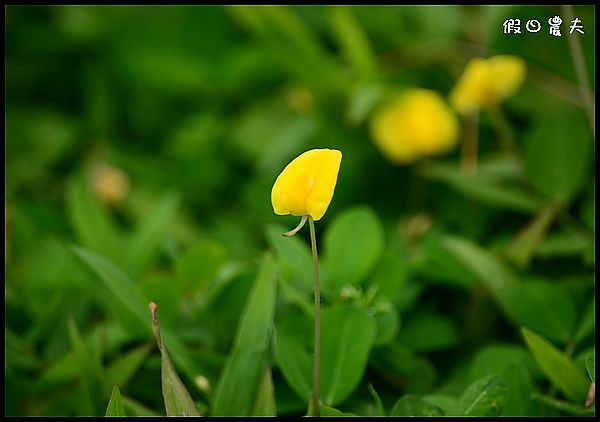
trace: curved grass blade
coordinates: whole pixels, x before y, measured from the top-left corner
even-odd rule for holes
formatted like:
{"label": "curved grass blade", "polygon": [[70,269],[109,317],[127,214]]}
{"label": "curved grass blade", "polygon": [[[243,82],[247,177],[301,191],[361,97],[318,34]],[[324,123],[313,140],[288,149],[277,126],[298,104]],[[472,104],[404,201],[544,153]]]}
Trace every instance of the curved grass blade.
{"label": "curved grass blade", "polygon": [[166,349],[161,339],[159,323],[157,316],[157,305],[152,302],[149,306],[152,317],[152,323],[157,343],[161,353],[161,378],[162,390],[165,406],[167,416],[200,416],[195,404],[187,389],[177,374]]}
{"label": "curved grass blade", "polygon": [[247,416],[251,414],[257,399],[257,394],[267,361],[274,321],[276,291],[277,267],[273,258],[270,254],[266,254],[262,262],[261,268],[247,301],[237,329],[232,352],[228,358],[217,387],[213,403],[212,416]]}

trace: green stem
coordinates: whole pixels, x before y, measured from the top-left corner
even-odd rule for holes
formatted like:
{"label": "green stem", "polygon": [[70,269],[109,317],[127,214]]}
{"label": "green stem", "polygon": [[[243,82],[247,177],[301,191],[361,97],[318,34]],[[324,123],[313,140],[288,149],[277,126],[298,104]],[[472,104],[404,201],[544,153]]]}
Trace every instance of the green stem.
{"label": "green stem", "polygon": [[498,140],[501,147],[505,152],[513,157],[519,165],[522,165],[520,157],[520,152],[510,125],[505,115],[499,106],[495,106],[488,109],[490,119],[498,134]]}
{"label": "green stem", "polygon": [[461,148],[461,153],[460,162],[461,170],[465,176],[474,176],[477,170],[477,160],[479,136],[479,112],[466,117],[465,124],[465,133]]}
{"label": "green stem", "polygon": [[[595,139],[594,99],[591,93],[591,88],[587,73],[583,54],[578,35],[574,33],[573,35],[567,37],[571,54],[575,68],[576,75],[579,82],[579,88],[583,105],[589,120],[591,130]],[[569,22],[573,21],[574,15],[572,6],[568,5],[563,5],[562,8]]]}
{"label": "green stem", "polygon": [[311,216],[308,217],[310,230],[311,244],[313,262],[314,284],[314,297],[315,313],[314,320],[315,324],[314,335],[314,349],[313,372],[313,390],[311,398],[312,416],[319,416],[319,383],[320,361],[320,292],[319,279],[318,258],[314,222]]}

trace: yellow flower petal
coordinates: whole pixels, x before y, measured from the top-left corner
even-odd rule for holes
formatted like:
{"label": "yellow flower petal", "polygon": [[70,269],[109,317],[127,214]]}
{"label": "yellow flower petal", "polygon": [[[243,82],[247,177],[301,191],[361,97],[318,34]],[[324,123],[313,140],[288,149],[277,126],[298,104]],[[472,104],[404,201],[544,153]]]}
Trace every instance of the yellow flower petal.
{"label": "yellow flower petal", "polygon": [[458,132],[458,122],[440,94],[431,90],[415,88],[405,91],[398,97],[375,112],[370,121],[371,135],[376,145],[386,156],[391,161],[397,164],[405,164],[413,162],[420,158],[445,152],[451,149],[456,145]]}
{"label": "yellow flower petal", "polygon": [[514,94],[521,86],[524,80],[526,71],[525,62],[517,56],[496,56],[489,59],[488,60],[490,67],[491,77],[496,95],[499,100],[503,100]]}
{"label": "yellow flower petal", "polygon": [[290,162],[277,178],[271,192],[271,199],[274,211],[277,215],[286,215],[290,214],[299,216],[308,215],[316,221],[323,217],[332,199],[343,154],[339,150],[325,149],[314,149],[305,152]]}
{"label": "yellow flower petal", "polygon": [[408,123],[404,111],[404,104],[399,100],[398,102],[382,109],[378,110],[372,117],[370,126],[371,134],[376,146],[393,162],[399,164],[409,163],[416,160],[418,156],[415,148],[406,138],[404,130],[404,126]]}
{"label": "yellow flower petal", "polygon": [[488,62],[481,58],[475,58],[468,63],[463,74],[454,87],[449,96],[449,100],[456,110],[463,114],[469,114],[477,110],[482,106],[489,103],[493,94],[489,80],[490,72]]}
{"label": "yellow flower petal", "polygon": [[495,56],[488,59],[478,58],[472,59],[467,65],[464,72],[450,93],[449,99],[454,108],[464,115],[474,112],[480,109],[496,105],[515,93],[523,83],[526,69],[524,61],[516,56]]}

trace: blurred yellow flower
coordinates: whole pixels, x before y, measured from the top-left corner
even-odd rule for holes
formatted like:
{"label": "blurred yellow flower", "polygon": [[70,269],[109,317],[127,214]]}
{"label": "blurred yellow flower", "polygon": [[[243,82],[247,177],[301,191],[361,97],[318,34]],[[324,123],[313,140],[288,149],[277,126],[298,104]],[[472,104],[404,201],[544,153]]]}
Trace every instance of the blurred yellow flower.
{"label": "blurred yellow flower", "polygon": [[524,80],[526,71],[525,62],[517,56],[499,55],[487,59],[479,58],[474,58],[467,65],[464,72],[451,92],[449,98],[452,105],[462,114],[469,114],[480,109],[496,105],[516,92],[521,86]]}
{"label": "blurred yellow flower", "polygon": [[458,123],[456,118],[440,93],[427,89],[413,88],[405,91],[375,112],[370,121],[370,131],[376,145],[386,156],[389,160],[397,164],[408,164],[421,158],[446,152],[455,147],[458,136]]}
{"label": "blurred yellow flower", "polygon": [[95,194],[100,200],[102,202],[108,205],[116,205],[123,201],[129,192],[130,183],[128,175],[123,170],[108,164],[100,164],[93,170],[92,179],[93,187]]}
{"label": "blurred yellow flower", "polygon": [[339,150],[327,149],[313,149],[303,153],[290,162],[277,178],[271,192],[271,199],[274,212],[279,215],[309,216],[316,221],[323,217],[332,199],[343,154]]}

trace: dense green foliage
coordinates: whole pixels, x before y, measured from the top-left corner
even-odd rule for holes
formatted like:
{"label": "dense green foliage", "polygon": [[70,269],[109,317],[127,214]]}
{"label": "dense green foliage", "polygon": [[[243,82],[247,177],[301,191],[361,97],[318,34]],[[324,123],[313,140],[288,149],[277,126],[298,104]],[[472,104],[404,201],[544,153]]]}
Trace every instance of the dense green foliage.
{"label": "dense green foliage", "polygon": [[[584,404],[595,375],[595,144],[568,41],[578,40],[594,91],[595,35],[593,5],[573,8],[585,27],[585,35],[569,34],[565,9],[556,6],[324,7],[258,7],[10,6],[6,7],[5,394],[6,415],[159,415],[197,412],[203,415],[306,415],[312,385],[313,285],[308,227],[289,239],[280,235],[297,225],[298,217],[274,215],[269,194],[277,175],[290,160],[310,148],[334,148],[344,152],[333,203],[316,226],[322,279],[321,414],[326,415],[593,415],[595,409]],[[522,88],[493,112],[481,112],[476,174],[464,173],[460,146],[446,155],[403,166],[392,165],[371,141],[368,123],[372,111],[389,92],[408,87],[432,88],[446,97],[470,57],[515,54],[527,62],[527,78]],[[502,21],[514,17],[541,20],[543,32],[503,35]],[[157,302],[163,349],[157,347],[148,303]],[[563,15],[562,38],[547,34],[547,17]],[[504,148],[511,138],[516,148]]]}

